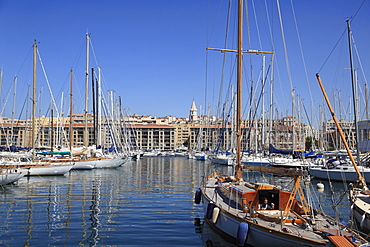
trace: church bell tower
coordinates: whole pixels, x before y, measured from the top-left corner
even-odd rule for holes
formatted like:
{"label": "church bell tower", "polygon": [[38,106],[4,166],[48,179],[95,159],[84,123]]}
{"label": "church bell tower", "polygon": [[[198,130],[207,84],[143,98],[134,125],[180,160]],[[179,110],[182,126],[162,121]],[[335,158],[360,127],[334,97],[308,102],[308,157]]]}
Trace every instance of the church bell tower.
{"label": "church bell tower", "polygon": [[193,99],[190,111],[189,119],[191,123],[193,122],[197,122],[198,120],[197,108],[196,107],[195,102]]}

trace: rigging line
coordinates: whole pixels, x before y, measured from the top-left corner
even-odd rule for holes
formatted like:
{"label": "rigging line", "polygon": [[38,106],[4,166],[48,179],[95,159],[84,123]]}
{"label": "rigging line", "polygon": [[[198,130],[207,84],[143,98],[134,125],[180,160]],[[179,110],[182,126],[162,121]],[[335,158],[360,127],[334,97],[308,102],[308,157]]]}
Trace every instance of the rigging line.
{"label": "rigging line", "polygon": [[[337,42],[330,53],[327,58],[324,62],[320,69],[319,68],[319,73],[320,73],[322,69],[328,60],[335,49],[339,42],[342,38],[345,33],[346,33],[347,29],[346,27],[345,29]],[[366,0],[364,0],[359,7],[355,13],[350,19],[353,21],[354,19],[357,15],[359,11],[362,7]]]}
{"label": "rigging line", "polygon": [[8,102],[8,100],[12,91],[14,83],[14,79],[11,86],[12,87],[10,87],[7,95],[4,102],[3,107],[0,114],[1,114],[2,117],[4,115],[5,107]]}
{"label": "rigging line", "polygon": [[252,7],[254,15],[255,22],[256,26],[256,30],[259,43],[260,49],[261,50],[262,50],[262,46],[261,37],[259,29],[258,21],[255,7],[254,1],[250,1],[252,2]]}
{"label": "rigging line", "polygon": [[205,68],[206,66],[205,75],[204,96],[204,100],[205,100],[204,102],[206,105],[207,101],[207,96],[208,80],[208,71],[209,57],[208,53],[210,52],[206,51],[205,62]]}
{"label": "rigging line", "polygon": [[[106,124],[107,124],[108,129],[111,139],[111,144],[115,147],[114,151],[117,155],[117,150],[116,150],[117,148],[115,140],[115,136],[112,130],[112,128],[108,120],[107,120]],[[106,102],[104,97],[102,100],[103,101],[102,104],[103,107],[102,108],[104,116],[106,117],[110,116],[109,111],[108,113]]]}
{"label": "rigging line", "polygon": [[[249,101],[250,105],[248,116],[249,114],[249,119],[252,114],[252,107],[254,99],[253,91],[254,81],[253,67],[253,63],[252,58],[253,60],[253,54],[251,53],[249,54],[250,70],[250,93],[250,97]],[[252,47],[251,36],[251,31],[249,17],[249,6],[247,1],[246,0],[245,7],[247,9],[245,9],[247,25],[248,43],[249,47]],[[244,64],[244,59],[243,61],[243,66]],[[244,76],[247,78],[247,75]],[[243,70],[246,71],[248,70]]]}
{"label": "rigging line", "polygon": [[91,49],[93,54],[96,65],[97,66],[99,66],[98,63],[95,52],[93,46],[91,39],[91,37],[89,40]]}
{"label": "rigging line", "polygon": [[[215,23],[212,26],[213,26],[212,30],[210,31],[209,32],[210,23],[210,19],[211,1],[209,0],[208,3],[208,16],[207,25],[207,29],[206,34],[207,32],[206,43],[206,47],[209,47],[209,43],[214,32],[215,28]],[[222,6],[223,2],[222,0],[219,5],[216,17],[214,21],[214,22],[217,20],[220,13],[223,8]]]}
{"label": "rigging line", "polygon": [[269,37],[271,44],[273,53],[274,51],[275,53],[275,49],[273,39],[274,41],[273,37],[271,24],[269,12],[267,2],[266,2],[267,0],[264,1],[265,5],[265,9],[267,21],[269,29]]}
{"label": "rigging line", "polygon": [[296,16],[292,0],[290,0],[291,2],[292,11],[295,25],[299,45],[304,69],[307,83],[308,85],[310,97],[311,101],[313,101],[313,99],[310,85],[309,80],[306,64],[305,59],[303,52],[303,50],[300,36],[297,23]]}
{"label": "rigging line", "polygon": [[55,108],[57,115],[59,115],[58,107],[57,106],[53,95],[49,81],[42,61],[39,50],[37,48],[37,52],[38,56],[42,69],[47,85],[49,90],[52,101],[52,103]]}
{"label": "rigging line", "polygon": [[[319,203],[318,204],[319,209],[320,207],[320,211],[324,212],[323,207],[322,209],[321,201],[317,194],[316,193],[312,193],[313,196],[315,201],[313,202],[315,205],[315,209],[316,207],[317,209],[316,204],[315,202]],[[316,191],[315,190],[313,187],[313,186],[311,182],[310,184],[312,191]]]}
{"label": "rigging line", "polygon": [[32,45],[23,62],[21,65],[21,66],[18,71],[17,74],[17,76],[20,72],[22,68],[25,63],[31,52],[32,50],[33,52],[33,45]]}
{"label": "rigging line", "polygon": [[366,84],[368,84],[367,81],[366,76],[364,72],[363,65],[362,67],[362,62],[360,58],[356,43],[354,39],[353,33],[351,31],[352,41],[353,45],[355,49],[356,56],[358,60],[359,65],[361,69],[362,74]]}
{"label": "rigging line", "polygon": [[[255,116],[256,118],[257,110],[255,110],[253,116],[252,118],[251,116],[251,119],[248,132],[246,138],[246,140],[249,140],[251,136],[251,134],[252,128],[251,128],[253,120],[254,121],[256,121]],[[258,100],[256,104],[256,108],[258,108],[259,105],[262,97],[263,87],[264,89],[265,84],[264,84],[261,89],[261,94],[259,96]],[[265,81],[268,75],[269,75],[270,67],[271,66],[269,66],[266,72],[265,79]],[[248,142],[244,145],[246,146],[248,144],[249,146],[249,142]]]}
{"label": "rigging line", "polygon": [[355,13],[351,19],[352,19],[351,23],[352,22],[358,13],[359,11],[362,7],[366,0],[363,0],[363,1]]}
{"label": "rigging line", "polygon": [[27,101],[28,96],[26,97],[25,98],[25,99],[23,103],[22,107],[19,114],[18,120],[15,126],[16,127],[18,127],[21,122],[21,120],[20,120],[23,113],[23,111],[25,107],[25,105]]}
{"label": "rigging line", "polygon": [[342,34],[335,45],[334,46],[333,48],[326,59],[323,64],[320,68],[318,72],[319,74],[323,68],[324,67],[326,63],[329,59],[336,48],[343,37],[347,30],[346,28],[345,28]]}
{"label": "rigging line", "polygon": [[[289,62],[287,50],[285,36],[285,34],[282,19],[281,11],[280,7],[279,0],[276,0],[278,9],[278,13],[279,17],[281,31],[282,39],[284,50],[285,57],[285,61],[287,69],[288,77],[290,85],[291,92],[293,89],[293,85],[291,75]],[[292,101],[294,96],[292,94]]]}
{"label": "rigging line", "polygon": [[[220,86],[219,93],[219,97],[217,110],[216,115],[219,116],[221,109],[222,93],[223,89],[222,91],[224,81],[225,71],[225,67],[227,55],[226,52],[223,52],[223,60],[221,74]],[[232,1],[230,0],[229,3],[228,7],[228,11],[226,25],[225,36],[224,45],[224,49],[226,49],[227,48],[228,40],[229,29],[230,25],[231,7],[231,3]]]}

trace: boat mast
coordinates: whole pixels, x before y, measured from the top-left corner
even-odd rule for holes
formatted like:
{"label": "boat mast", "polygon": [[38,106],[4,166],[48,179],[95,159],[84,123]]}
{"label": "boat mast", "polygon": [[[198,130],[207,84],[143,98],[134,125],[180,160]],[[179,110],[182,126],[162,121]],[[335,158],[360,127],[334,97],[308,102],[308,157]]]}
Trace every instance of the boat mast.
{"label": "boat mast", "polygon": [[357,87],[355,77],[355,72],[353,67],[352,48],[351,28],[350,27],[350,20],[347,20],[348,34],[349,47],[350,63],[351,76],[352,86],[353,101],[354,111],[354,116],[355,134],[356,132],[355,141],[356,153],[357,157],[357,161],[359,164],[359,156],[360,158],[359,151],[358,141],[359,137],[359,132],[357,118],[358,109],[357,96]]}
{"label": "boat mast", "polygon": [[98,67],[98,75],[97,92],[97,126],[98,132],[97,141],[97,145],[100,146],[102,145],[101,130],[101,102],[102,98],[101,91],[101,67]]}
{"label": "boat mast", "polygon": [[[271,143],[272,145],[272,133],[273,115],[273,97],[274,79],[274,55],[273,53],[271,60],[271,68],[270,85],[270,102],[269,113],[270,117],[269,126],[269,136],[268,134],[269,140],[269,147]],[[270,152],[269,155],[270,157]]]}
{"label": "boat mast", "polygon": [[32,135],[31,137],[32,141],[31,145],[32,149],[32,154],[34,157],[35,153],[35,148],[36,126],[36,117],[35,119],[36,111],[36,57],[37,47],[36,40],[33,41],[35,42],[33,45],[33,85],[32,108]]}
{"label": "boat mast", "polygon": [[88,100],[89,90],[88,92],[89,86],[88,88],[89,80],[89,53],[90,35],[88,34],[86,34],[86,61],[85,80],[85,113],[84,111],[85,116],[83,117],[85,117],[84,140],[84,145],[86,148],[89,144],[88,122]]}
{"label": "boat mast", "polygon": [[73,138],[73,128],[72,123],[73,123],[72,119],[73,103],[72,85],[73,71],[74,70],[70,69],[70,110],[69,127],[69,135],[70,153],[71,158],[72,156]]}
{"label": "boat mast", "polygon": [[242,37],[243,5],[243,0],[238,0],[238,45],[237,50],[227,49],[211,48],[207,48],[207,50],[212,50],[224,52],[233,52],[237,53],[237,90],[236,95],[237,99],[236,104],[236,140],[237,144],[236,157],[236,168],[235,175],[236,179],[242,179],[241,151],[241,147],[242,131],[241,129],[242,121],[242,67],[243,60],[242,53],[268,54],[273,54],[273,52],[254,50],[249,50],[243,51],[242,42]]}
{"label": "boat mast", "polygon": [[[262,134],[261,132],[262,140],[262,150],[265,150],[265,60],[266,56],[264,54],[262,57]],[[257,149],[256,152],[257,154]]]}
{"label": "boat mast", "polygon": [[365,99],[366,119],[369,119],[369,91],[368,84],[365,84]]}
{"label": "boat mast", "polygon": [[324,97],[328,106],[330,112],[338,130],[340,136],[343,142],[351,161],[354,167],[358,177],[360,181],[360,185],[365,189],[363,190],[367,190],[366,182],[364,178],[359,170],[355,160],[352,154],[348,144],[346,140],[342,130],[340,126],[337,118],[331,105],[323,85],[321,79],[319,75],[319,73],[317,73],[316,76],[321,89]]}
{"label": "boat mast", "polygon": [[91,75],[92,81],[91,79],[92,87],[92,103],[93,121],[93,143],[94,143],[96,148],[97,148],[96,137],[96,129],[97,131],[96,124],[96,111],[95,104],[96,106],[95,93],[95,77],[94,68],[91,68]]}
{"label": "boat mast", "polygon": [[[12,119],[11,132],[10,143],[8,143],[9,150],[11,145],[17,145],[15,144],[14,131],[14,119],[16,100],[16,96],[17,80],[17,76],[15,76],[14,81],[14,89],[13,98],[12,115]],[[6,141],[9,142],[9,140]],[[8,137],[7,139],[9,139]]]}
{"label": "boat mast", "polygon": [[54,140],[54,130],[53,126],[54,128],[53,115],[53,107],[51,110],[51,122],[50,126],[51,124],[50,131],[50,146],[51,152],[53,152]]}
{"label": "boat mast", "polygon": [[241,141],[242,135],[241,131],[242,117],[242,96],[241,98],[242,92],[242,64],[243,60],[242,51],[242,30],[243,8],[243,0],[238,0],[238,36],[237,59],[237,108],[236,125],[237,145],[236,168],[236,177],[238,180],[242,178],[241,165]]}

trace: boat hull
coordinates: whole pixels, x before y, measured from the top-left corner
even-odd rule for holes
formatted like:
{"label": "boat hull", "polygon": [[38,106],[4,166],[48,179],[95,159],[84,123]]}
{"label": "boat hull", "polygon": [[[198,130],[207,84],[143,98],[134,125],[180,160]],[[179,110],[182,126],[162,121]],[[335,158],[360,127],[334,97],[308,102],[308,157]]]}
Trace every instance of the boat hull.
{"label": "boat hull", "polygon": [[[329,180],[351,182],[358,180],[358,176],[354,169],[355,168],[350,167],[346,170],[338,169],[334,168],[330,169],[318,167],[311,167],[309,170],[310,175],[316,177],[314,178]],[[365,169],[368,171],[361,171],[364,169],[360,169],[360,170],[365,178],[366,181],[370,181],[370,169]]]}
{"label": "boat hull", "polygon": [[73,167],[74,170],[90,170],[94,168],[95,166],[95,161],[83,160],[79,161],[76,161],[74,166]]}
{"label": "boat hull", "polygon": [[46,176],[63,175],[67,173],[72,169],[73,165],[71,164],[59,165],[61,164],[56,165],[53,164],[49,165],[33,165],[29,166],[25,175],[26,176]]}
{"label": "boat hull", "polygon": [[366,233],[370,233],[370,215],[369,213],[362,210],[355,204],[353,204],[351,208],[351,213],[354,219],[359,226],[361,231]]}
{"label": "boat hull", "polygon": [[221,158],[216,157],[212,158],[212,163],[216,164],[225,165],[231,166],[235,163],[235,159],[231,158]]}
{"label": "boat hull", "polygon": [[[262,226],[258,226],[258,219],[255,220],[256,223],[249,222],[235,216],[229,213],[225,209],[221,209],[216,223],[211,222],[206,216],[205,219],[212,227],[223,234],[226,234],[229,239],[233,239],[236,244],[237,238],[239,225],[242,223],[247,223],[249,227],[248,235],[247,236],[246,245],[259,246],[271,246],[273,242],[273,246],[295,247],[300,246],[325,246],[325,244],[318,243],[300,238],[296,237],[292,235],[282,233],[279,229],[273,230],[266,228]],[[202,198],[203,203],[205,212],[207,211],[208,205],[210,203],[210,199],[203,195]]]}
{"label": "boat hull", "polygon": [[97,168],[113,168],[118,167],[122,165],[129,160],[127,159],[129,158],[92,158],[94,159],[77,161],[74,166],[73,169],[80,170],[87,170]]}
{"label": "boat hull", "polygon": [[103,159],[97,160],[96,165],[95,163],[95,168],[113,168],[118,167],[122,165],[123,159],[119,158],[106,158],[108,159]]}
{"label": "boat hull", "polygon": [[24,177],[25,173],[20,171],[19,172],[15,172],[5,173],[0,175],[0,186],[5,185],[16,182],[17,181],[21,178]]}

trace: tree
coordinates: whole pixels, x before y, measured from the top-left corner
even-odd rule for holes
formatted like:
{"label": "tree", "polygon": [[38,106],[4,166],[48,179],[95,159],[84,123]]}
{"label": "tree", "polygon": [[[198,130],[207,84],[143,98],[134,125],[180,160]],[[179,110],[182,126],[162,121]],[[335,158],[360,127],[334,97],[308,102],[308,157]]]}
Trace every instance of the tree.
{"label": "tree", "polygon": [[307,136],[305,142],[305,150],[308,151],[312,149],[314,138],[311,136]]}

